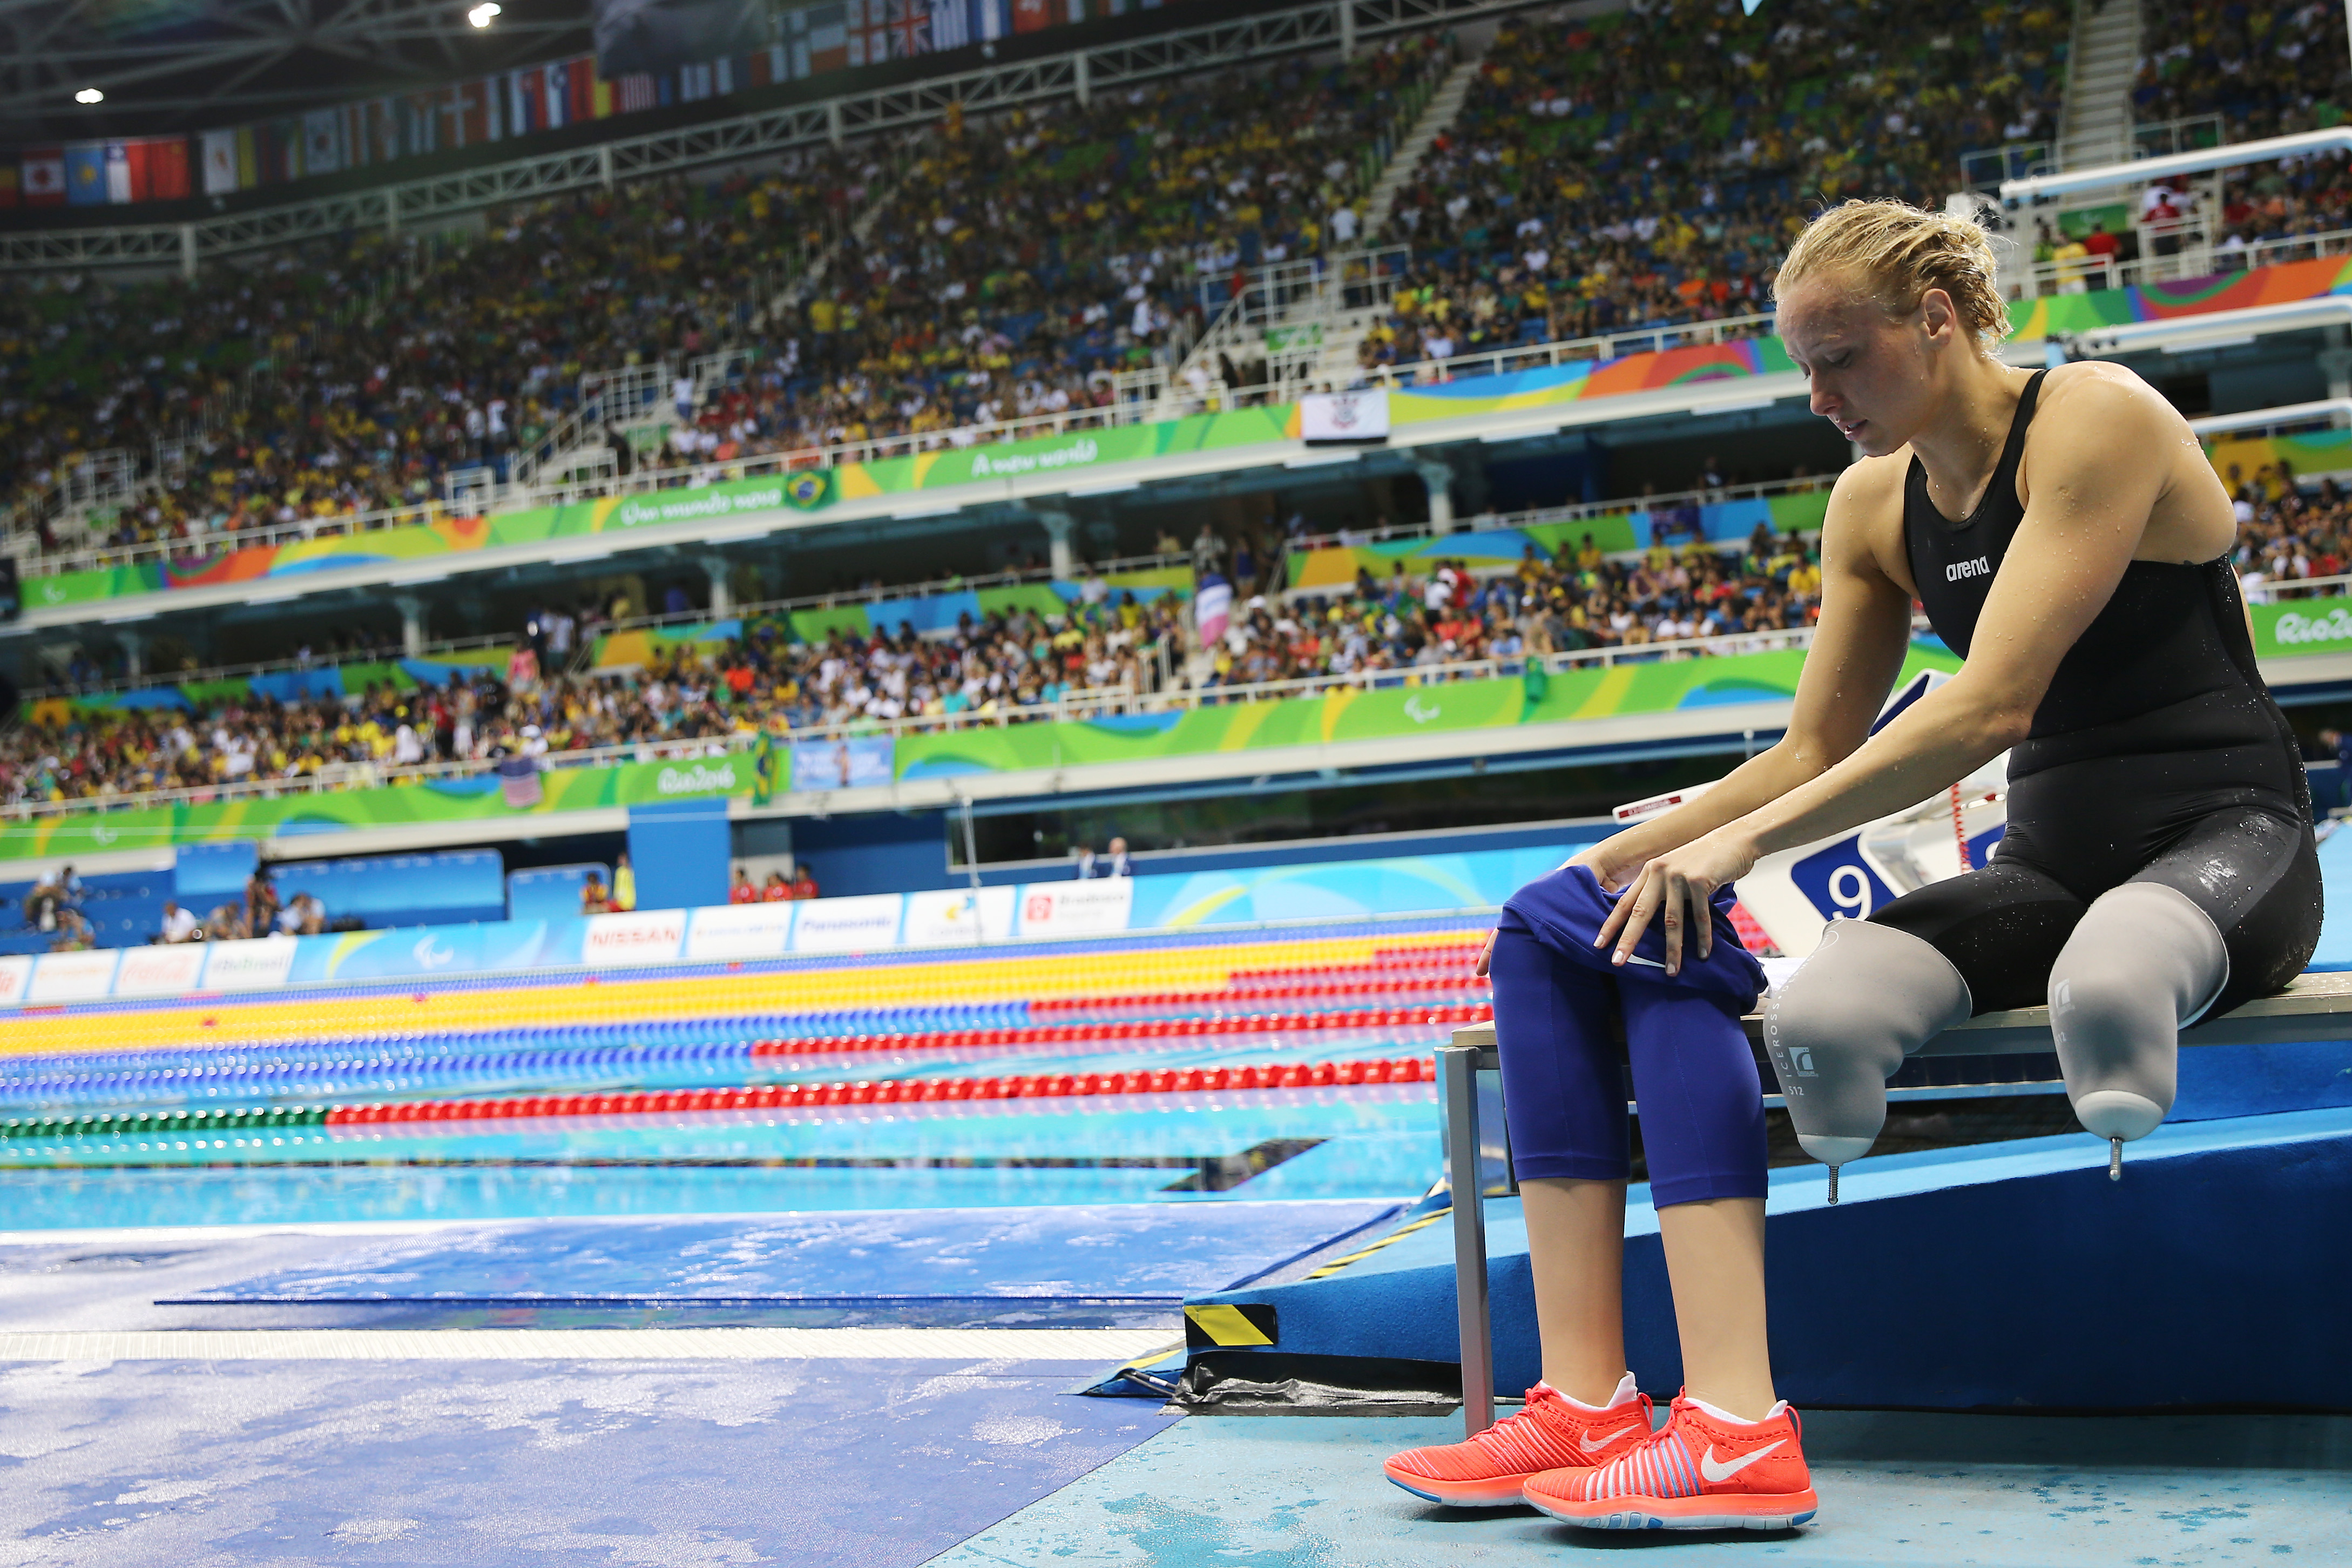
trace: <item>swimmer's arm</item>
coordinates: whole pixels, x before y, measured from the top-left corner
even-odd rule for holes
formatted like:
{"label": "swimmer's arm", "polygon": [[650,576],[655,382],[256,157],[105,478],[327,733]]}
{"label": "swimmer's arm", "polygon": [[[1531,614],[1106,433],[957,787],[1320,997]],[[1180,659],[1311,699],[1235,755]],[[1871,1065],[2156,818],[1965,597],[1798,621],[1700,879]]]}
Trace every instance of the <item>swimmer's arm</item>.
{"label": "swimmer's arm", "polygon": [[1612,890],[1622,886],[1647,861],[1722,828],[1818,777],[1859,748],[1901,668],[1909,643],[1911,595],[1881,569],[1873,534],[1899,536],[1900,465],[1889,460],[1850,466],[1834,487],[1821,533],[1822,615],[1800,678],[1790,726],[1780,741],[1747,762],[1694,801],[1611,837],[1577,857]]}
{"label": "swimmer's arm", "polygon": [[1958,674],[1822,775],[1754,812],[1737,827],[1757,857],[1812,841],[1917,804],[2021,742],[2061,661],[2110,598],[2138,548],[2166,479],[2165,467],[2147,459],[2176,439],[2180,416],[2137,378],[2074,377],[2051,402],[2031,446],[2031,501],[1987,597],[1966,662]]}
{"label": "swimmer's arm", "polygon": [[1706,906],[1714,890],[1747,874],[1761,857],[1848,830],[1923,801],[2024,739],[2058,664],[2111,596],[2139,544],[2166,476],[2145,458],[2178,436],[2179,416],[2135,377],[2075,377],[2044,405],[2053,414],[2030,440],[2031,501],[1990,589],[1962,671],[1832,767],[1738,819],[1650,860],[1603,926],[1594,945],[1612,947],[1612,962],[1624,963],[1654,917],[1664,927],[1667,973],[1679,971],[1686,914],[1700,958],[1711,950],[1712,930]]}

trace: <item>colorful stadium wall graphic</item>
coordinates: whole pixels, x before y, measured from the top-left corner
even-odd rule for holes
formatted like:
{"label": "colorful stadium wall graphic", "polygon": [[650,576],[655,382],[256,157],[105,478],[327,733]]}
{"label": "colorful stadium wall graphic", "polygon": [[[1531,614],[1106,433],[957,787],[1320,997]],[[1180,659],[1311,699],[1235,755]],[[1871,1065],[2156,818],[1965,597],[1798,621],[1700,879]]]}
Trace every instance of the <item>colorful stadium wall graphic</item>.
{"label": "colorful stadium wall graphic", "polygon": [[[1297,406],[1280,405],[1034,440],[957,448],[760,479],[525,510],[189,558],[35,577],[24,585],[27,607],[59,606],[180,588],[457,555],[488,548],[727,516],[822,510],[845,500],[944,489],[991,480],[1084,471],[1169,454],[1234,448],[1297,437]],[[1401,390],[1391,397],[1391,428],[1567,404],[1690,383],[1785,373],[1792,369],[1776,339],[1682,348]],[[2124,323],[2194,315],[2352,291],[2352,258],[2326,258],[2189,281],[2018,301],[2012,305],[2013,337],[2026,342]]]}

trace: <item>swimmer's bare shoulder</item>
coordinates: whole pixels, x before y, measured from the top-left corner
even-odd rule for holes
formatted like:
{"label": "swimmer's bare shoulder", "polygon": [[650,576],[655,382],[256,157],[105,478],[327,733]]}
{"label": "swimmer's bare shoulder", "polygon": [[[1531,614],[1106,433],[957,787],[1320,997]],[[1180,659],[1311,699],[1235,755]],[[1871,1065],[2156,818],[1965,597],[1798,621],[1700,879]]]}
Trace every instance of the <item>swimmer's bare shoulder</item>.
{"label": "swimmer's bare shoulder", "polygon": [[2230,497],[2187,420],[2162,395],[2128,367],[2100,361],[2084,361],[2052,368],[2021,459],[2018,480],[2021,500],[2030,506],[2037,458],[2045,470],[2096,475],[2105,467],[2115,483],[2115,493],[2147,493],[2137,482],[2152,475],[2157,480],[2135,559],[2189,563],[2208,561],[2229,548],[2236,534]]}
{"label": "swimmer's bare shoulder", "polygon": [[1885,456],[1858,458],[1839,474],[1822,524],[1822,569],[1824,576],[1853,576],[1887,583],[1901,589],[1907,599],[1915,595],[1903,535],[1904,490],[1912,453],[1907,445]]}

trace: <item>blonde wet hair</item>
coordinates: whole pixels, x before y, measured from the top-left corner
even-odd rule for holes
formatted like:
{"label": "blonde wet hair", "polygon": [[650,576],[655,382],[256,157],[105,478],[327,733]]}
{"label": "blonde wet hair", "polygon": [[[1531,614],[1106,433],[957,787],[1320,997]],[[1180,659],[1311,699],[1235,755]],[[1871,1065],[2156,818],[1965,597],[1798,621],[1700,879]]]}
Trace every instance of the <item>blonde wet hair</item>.
{"label": "blonde wet hair", "polygon": [[1822,212],[1800,234],[1782,262],[1773,284],[1775,297],[1783,300],[1795,285],[1810,278],[1843,277],[1864,284],[1891,317],[1909,316],[1927,290],[1940,288],[1949,296],[1979,353],[1990,354],[2008,334],[2011,318],[1997,284],[1998,262],[1991,236],[1976,219],[1976,203],[1957,203],[1944,211],[1925,210],[1894,199],[1853,199]]}

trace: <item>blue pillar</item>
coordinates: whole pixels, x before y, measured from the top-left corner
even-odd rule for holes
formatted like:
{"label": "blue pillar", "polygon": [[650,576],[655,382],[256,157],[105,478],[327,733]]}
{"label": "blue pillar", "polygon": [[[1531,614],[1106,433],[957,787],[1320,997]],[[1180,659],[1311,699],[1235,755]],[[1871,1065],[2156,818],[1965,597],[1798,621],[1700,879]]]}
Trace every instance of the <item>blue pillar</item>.
{"label": "blue pillar", "polygon": [[732,838],[725,796],[708,799],[630,807],[627,831],[628,849],[635,883],[636,907],[643,910],[673,909],[723,904],[728,900]]}

